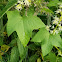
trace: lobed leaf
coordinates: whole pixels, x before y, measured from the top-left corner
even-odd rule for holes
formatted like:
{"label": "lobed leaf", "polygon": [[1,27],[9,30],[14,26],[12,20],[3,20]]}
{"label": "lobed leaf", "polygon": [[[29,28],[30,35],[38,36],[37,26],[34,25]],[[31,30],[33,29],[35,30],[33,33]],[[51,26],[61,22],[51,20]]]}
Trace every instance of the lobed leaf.
{"label": "lobed leaf", "polygon": [[31,41],[36,42],[41,42],[41,47],[43,56],[47,55],[51,50],[52,50],[53,46],[61,47],[62,45],[62,43],[60,35],[58,34],[53,35],[49,34],[49,33],[45,28],[41,28],[39,32],[33,37]]}
{"label": "lobed leaf", "polygon": [[11,11],[7,12],[8,21],[7,26],[8,37],[10,35],[15,31],[16,31],[21,42],[25,47],[28,43],[32,34],[32,32],[34,29],[38,29],[42,27],[45,27],[44,23],[41,21],[41,19],[36,16],[34,16],[30,13],[33,13],[29,11],[29,16],[27,15],[26,17],[25,14],[22,18],[19,13],[19,12],[15,10],[16,11]]}
{"label": "lobed leaf", "polygon": [[37,42],[41,42],[45,39],[48,40],[49,36],[49,32],[44,28],[46,27],[42,28],[41,28],[37,34],[35,35],[31,41]]}

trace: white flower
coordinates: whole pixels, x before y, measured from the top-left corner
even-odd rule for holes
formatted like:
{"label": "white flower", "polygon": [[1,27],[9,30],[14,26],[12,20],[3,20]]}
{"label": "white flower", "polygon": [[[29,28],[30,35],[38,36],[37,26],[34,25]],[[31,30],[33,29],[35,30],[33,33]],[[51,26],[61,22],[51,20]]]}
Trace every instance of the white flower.
{"label": "white flower", "polygon": [[62,12],[61,8],[60,10],[59,8],[56,12],[55,10],[56,14],[57,14]]}
{"label": "white flower", "polygon": [[21,4],[19,4],[15,7],[18,11],[21,10],[22,10],[22,8]]}
{"label": "white flower", "polygon": [[61,7],[62,9],[62,3],[58,3],[60,9]]}
{"label": "white flower", "polygon": [[59,30],[54,29],[53,32],[54,35],[59,33]]}
{"label": "white flower", "polygon": [[58,7],[61,8],[62,8],[62,4]]}
{"label": "white flower", "polygon": [[[53,35],[57,34],[62,31],[62,15],[60,15],[60,17],[55,16],[54,19],[53,21],[52,19],[52,23],[51,27],[47,26],[46,29],[49,30],[50,34],[55,34]],[[58,4],[60,9],[59,8],[56,12],[55,10],[57,16],[58,13],[62,14],[62,3],[60,3]],[[56,27],[54,27],[55,24]],[[52,29],[53,29],[53,30],[52,31]]]}
{"label": "white flower", "polygon": [[62,24],[58,24],[59,28],[61,25]]}
{"label": "white flower", "polygon": [[53,34],[53,30],[50,30],[50,34]]}
{"label": "white flower", "polygon": [[62,52],[60,51],[58,51],[58,55],[62,56]]}
{"label": "white flower", "polygon": [[52,29],[54,29],[54,26],[52,26]]}
{"label": "white flower", "polygon": [[59,18],[56,16],[53,18],[58,21],[59,21]]}
{"label": "white flower", "polygon": [[58,23],[60,19],[56,16],[55,15],[53,22],[52,20],[53,24],[58,24]]}
{"label": "white flower", "polygon": [[54,20],[53,19],[53,24],[58,24],[58,21]]}
{"label": "white flower", "polygon": [[58,34],[60,32],[57,30],[55,30],[55,33]]}
{"label": "white flower", "polygon": [[50,34],[54,34],[54,35],[59,33],[59,31],[57,30],[50,30]]}
{"label": "white flower", "polygon": [[19,0],[18,1],[17,3],[21,3],[21,1]]}
{"label": "white flower", "polygon": [[62,26],[60,26],[59,29],[59,31],[62,31]]}
{"label": "white flower", "polygon": [[46,28],[47,30],[51,30],[49,28],[51,27],[47,25]]}
{"label": "white flower", "polygon": [[23,4],[23,1],[18,0],[18,2],[16,3]]}
{"label": "white flower", "polygon": [[29,6],[31,3],[30,4],[29,0],[26,0],[24,1],[25,5]]}

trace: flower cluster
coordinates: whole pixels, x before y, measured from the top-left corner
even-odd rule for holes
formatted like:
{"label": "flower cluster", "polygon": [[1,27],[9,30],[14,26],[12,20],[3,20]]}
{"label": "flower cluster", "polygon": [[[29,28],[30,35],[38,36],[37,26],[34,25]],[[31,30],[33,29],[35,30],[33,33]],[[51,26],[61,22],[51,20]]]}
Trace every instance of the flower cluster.
{"label": "flower cluster", "polygon": [[[49,8],[47,6],[48,2],[46,2],[43,0],[37,0],[33,1],[34,3],[35,11],[39,13],[44,14],[44,13],[46,14],[50,13],[48,12]],[[46,10],[47,10],[47,11],[46,12]]]}
{"label": "flower cluster", "polygon": [[[50,33],[53,34],[57,34],[62,31],[62,3],[60,6],[59,4],[59,8],[56,12],[55,10],[56,14],[56,16],[55,16],[53,21],[52,19],[52,24],[50,26],[46,26],[46,29],[49,30]],[[57,16],[57,14],[60,14],[60,16]]]}
{"label": "flower cluster", "polygon": [[18,1],[15,8],[18,10],[22,10],[23,7],[28,6],[28,8],[31,4],[31,0],[21,0],[23,1],[18,0]]}

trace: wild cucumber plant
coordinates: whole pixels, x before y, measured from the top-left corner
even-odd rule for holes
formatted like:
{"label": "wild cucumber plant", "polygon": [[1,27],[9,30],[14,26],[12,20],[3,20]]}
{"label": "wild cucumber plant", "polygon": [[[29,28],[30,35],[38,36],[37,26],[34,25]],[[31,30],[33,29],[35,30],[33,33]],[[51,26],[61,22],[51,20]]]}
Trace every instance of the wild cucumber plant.
{"label": "wild cucumber plant", "polygon": [[[49,30],[52,35],[53,34],[57,34],[62,31],[62,4],[59,3],[59,8],[56,12],[55,10],[56,14],[54,18],[54,21],[53,19],[51,23],[52,25],[46,27],[48,31]],[[58,18],[57,14],[61,14],[60,15]],[[49,29],[49,28],[50,28],[51,29]]]}
{"label": "wild cucumber plant", "polygon": [[[61,53],[62,49],[62,2],[58,0],[53,0],[55,1],[51,0],[6,0],[0,3],[3,3],[0,6],[1,6],[0,11],[0,23],[3,25],[0,25],[1,26],[3,27],[0,30],[0,41],[1,39],[0,44],[1,42],[0,47],[1,45],[0,54],[0,62],[37,62],[35,61],[40,62],[49,62],[47,61],[52,62],[61,62],[62,60],[61,58],[62,58],[62,51]],[[2,7],[3,5],[3,9]],[[61,57],[59,57],[60,55]]]}

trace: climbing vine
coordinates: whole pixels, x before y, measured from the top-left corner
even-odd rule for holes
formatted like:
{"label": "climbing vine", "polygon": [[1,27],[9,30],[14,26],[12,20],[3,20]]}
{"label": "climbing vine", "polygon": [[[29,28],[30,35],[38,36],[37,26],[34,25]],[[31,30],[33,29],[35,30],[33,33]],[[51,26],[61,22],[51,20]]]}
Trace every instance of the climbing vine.
{"label": "climbing vine", "polygon": [[0,6],[0,62],[61,62],[62,60],[62,1],[56,0],[1,0],[0,3],[1,3]]}

